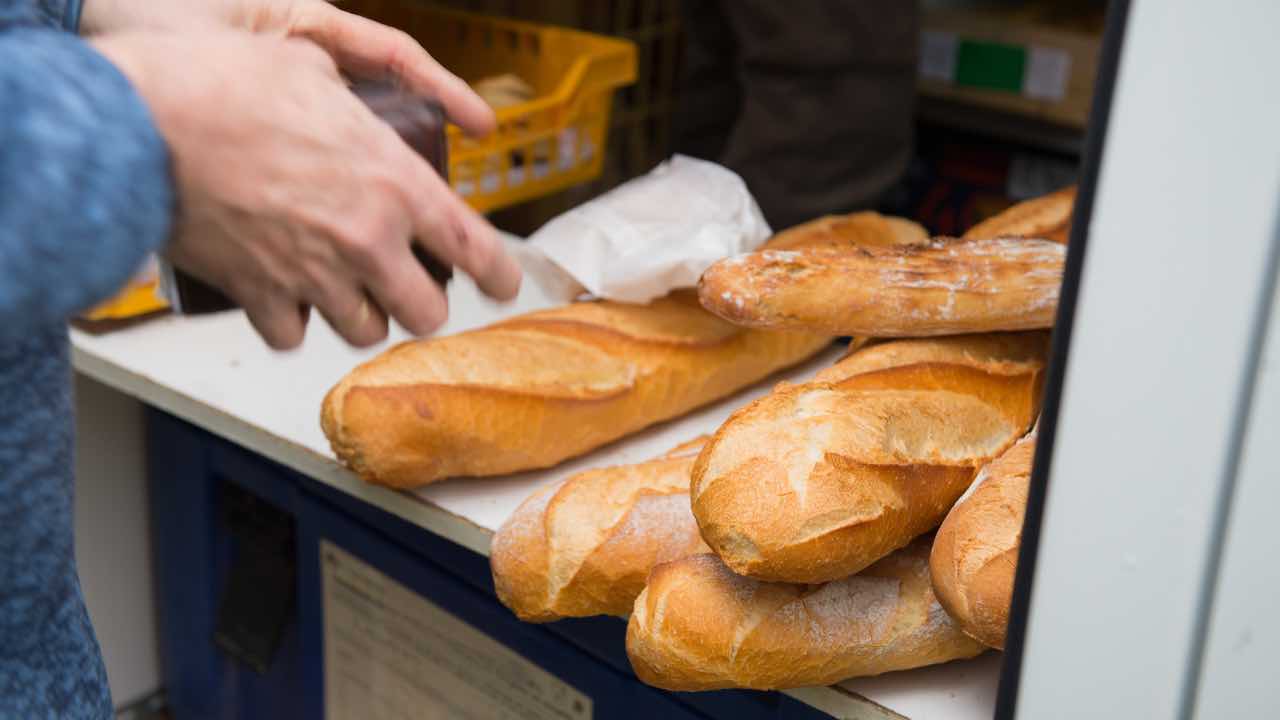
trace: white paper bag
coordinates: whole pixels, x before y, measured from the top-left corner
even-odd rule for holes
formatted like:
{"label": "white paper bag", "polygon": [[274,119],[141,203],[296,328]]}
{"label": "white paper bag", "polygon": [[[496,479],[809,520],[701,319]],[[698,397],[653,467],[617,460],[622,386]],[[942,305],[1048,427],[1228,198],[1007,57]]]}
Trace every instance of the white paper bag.
{"label": "white paper bag", "polygon": [[[676,288],[695,286],[704,269],[718,260],[755,249],[773,233],[742,179],[730,170],[713,163],[677,155],[644,176],[635,179],[548,222],[530,237],[529,244],[553,264],[529,274],[549,292],[567,301],[583,294],[625,302],[645,303]],[[557,277],[556,267],[569,277]]]}

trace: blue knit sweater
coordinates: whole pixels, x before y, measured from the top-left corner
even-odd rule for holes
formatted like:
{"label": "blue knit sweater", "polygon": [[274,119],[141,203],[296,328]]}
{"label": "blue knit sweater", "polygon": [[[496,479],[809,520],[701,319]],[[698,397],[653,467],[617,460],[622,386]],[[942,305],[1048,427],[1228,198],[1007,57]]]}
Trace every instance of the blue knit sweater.
{"label": "blue knit sweater", "polygon": [[0,0],[0,718],[109,718],[113,713],[103,665],[81,596],[74,557],[72,508],[73,408],[66,321],[73,313],[109,296],[168,235],[174,201],[167,151],[140,99],[112,65],[75,36],[81,0]]}

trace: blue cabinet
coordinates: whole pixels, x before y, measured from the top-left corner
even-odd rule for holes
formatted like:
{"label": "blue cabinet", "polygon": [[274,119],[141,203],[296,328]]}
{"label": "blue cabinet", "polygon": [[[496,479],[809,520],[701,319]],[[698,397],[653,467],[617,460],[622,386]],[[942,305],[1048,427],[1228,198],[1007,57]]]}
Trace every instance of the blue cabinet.
{"label": "blue cabinet", "polygon": [[170,703],[177,717],[195,720],[319,719],[324,717],[324,628],[321,561],[322,544],[332,544],[590,698],[596,719],[642,718],[768,720],[830,717],[782,694],[735,691],[692,694],[668,693],[641,684],[632,674],[624,652],[625,622],[615,618],[595,618],[538,625],[521,623],[495,599],[487,559],[387,513],[156,410],[149,410],[147,435],[152,515],[161,611],[161,648]]}

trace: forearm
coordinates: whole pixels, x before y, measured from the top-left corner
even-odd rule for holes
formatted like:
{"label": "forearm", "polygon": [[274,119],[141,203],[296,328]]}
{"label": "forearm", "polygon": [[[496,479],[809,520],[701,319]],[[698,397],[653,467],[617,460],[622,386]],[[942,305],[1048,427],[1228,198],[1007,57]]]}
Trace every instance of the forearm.
{"label": "forearm", "polygon": [[11,30],[0,34],[0,93],[9,109],[0,118],[0,197],[0,334],[19,334],[40,324],[60,321],[106,297],[126,281],[148,252],[160,247],[168,237],[174,200],[167,148],[153,126],[147,110],[126,79],[102,56],[74,36],[41,30]]}

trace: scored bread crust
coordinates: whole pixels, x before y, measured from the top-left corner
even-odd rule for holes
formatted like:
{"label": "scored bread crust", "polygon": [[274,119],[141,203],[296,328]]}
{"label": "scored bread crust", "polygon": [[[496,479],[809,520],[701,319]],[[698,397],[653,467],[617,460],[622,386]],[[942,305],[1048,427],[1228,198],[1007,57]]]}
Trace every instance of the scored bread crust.
{"label": "scored bread crust", "polygon": [[403,343],[352,370],[325,398],[320,422],[337,456],[368,481],[399,487],[420,486],[452,476],[490,476],[550,466],[655,423],[679,415],[723,397],[809,357],[830,343],[830,337],[811,333],[743,331],[703,311],[690,291],[677,292],[644,306],[595,301],[526,314],[481,329],[452,336]]}
{"label": "scored bread crust", "polygon": [[692,470],[691,504],[704,540],[735,573],[766,580],[817,584],[851,575],[934,528],[972,481],[978,467],[996,457],[1022,436],[1038,413],[1048,335],[1044,332],[999,336],[973,336],[876,344],[857,351],[823,374],[827,382],[785,386],[735,412],[705,446]]}
{"label": "scored bread crust", "polygon": [[493,539],[490,560],[497,597],[521,619],[533,623],[604,614],[627,616],[653,565],[708,550],[700,537],[688,503],[689,472],[706,436],[684,443],[659,458],[636,464],[589,470],[538,491],[528,498],[499,529]]}
{"label": "scored bread crust", "polygon": [[1005,639],[1037,433],[1032,432],[995,460],[981,470],[973,485],[950,511],[939,530],[930,558],[931,576],[939,601],[967,634],[993,648],[1003,649]]}
{"label": "scored bread crust", "polygon": [[992,217],[973,226],[962,237],[968,239],[992,238],[1012,236],[1041,238],[1064,244],[1068,242],[1070,231],[1070,223],[1077,191],[1076,186],[1070,186],[1049,194],[1018,203]]}
{"label": "scored bread crust", "polygon": [[1006,376],[1024,375],[1042,368],[1049,349],[1050,334],[1045,331],[1000,332],[930,338],[875,340],[851,348],[839,361],[815,374],[814,381],[839,383],[869,372],[922,363],[938,363],[962,365],[995,375]]}
{"label": "scored bread crust", "polygon": [[781,250],[803,247],[835,247],[872,246],[887,247],[926,244],[930,239],[924,227],[908,219],[882,215],[873,211],[863,211],[844,215],[825,216],[793,227],[776,234],[765,243],[763,248]]}
{"label": "scored bread crust", "polygon": [[1064,246],[1050,241],[1026,237],[967,240],[939,239],[925,246],[879,247],[803,247],[792,250],[763,250],[714,263],[699,279],[699,300],[709,311],[737,325],[868,337],[914,337],[1049,328],[1055,317],[1065,258]]}
{"label": "scored bread crust", "polygon": [[762,582],[736,575],[713,554],[694,555],[655,567],[634,608],[627,629],[627,652],[637,676],[647,684],[670,690],[689,691],[737,688],[768,690],[832,684],[849,678],[874,675],[973,657],[986,648],[962,633],[935,600],[928,576],[928,542],[923,539],[893,554],[854,576],[817,586]]}

